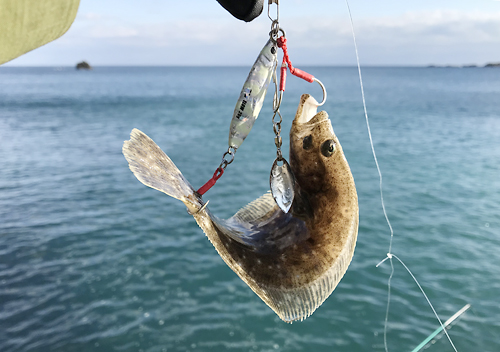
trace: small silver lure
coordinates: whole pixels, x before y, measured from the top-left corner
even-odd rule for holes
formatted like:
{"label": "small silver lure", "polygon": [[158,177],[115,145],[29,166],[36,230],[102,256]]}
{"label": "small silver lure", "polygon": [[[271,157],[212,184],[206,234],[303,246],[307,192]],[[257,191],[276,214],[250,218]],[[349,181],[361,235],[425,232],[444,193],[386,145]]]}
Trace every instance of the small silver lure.
{"label": "small silver lure", "polygon": [[[292,205],[294,197],[295,178],[291,168],[287,161],[283,157],[280,161],[277,157],[273,164],[270,175],[270,187],[272,195],[276,203],[284,213],[288,213]],[[281,161],[282,165],[279,165]]]}
{"label": "small silver lure", "polygon": [[270,187],[271,193],[277,205],[284,213],[288,213],[292,205],[294,197],[295,178],[290,166],[282,154],[281,148],[282,146],[281,129],[282,117],[279,109],[282,99],[284,90],[282,90],[278,93],[277,80],[275,74],[273,78],[275,85],[275,92],[273,102],[273,106],[274,114],[272,118],[274,132],[276,136],[275,139],[275,143],[277,150],[277,156],[272,166],[270,176]]}
{"label": "small silver lure", "polygon": [[261,51],[250,71],[241,91],[240,95],[235,107],[229,130],[229,147],[235,150],[241,145],[250,132],[259,114],[262,107],[269,84],[275,70],[277,62],[277,44],[273,39],[269,39]]}

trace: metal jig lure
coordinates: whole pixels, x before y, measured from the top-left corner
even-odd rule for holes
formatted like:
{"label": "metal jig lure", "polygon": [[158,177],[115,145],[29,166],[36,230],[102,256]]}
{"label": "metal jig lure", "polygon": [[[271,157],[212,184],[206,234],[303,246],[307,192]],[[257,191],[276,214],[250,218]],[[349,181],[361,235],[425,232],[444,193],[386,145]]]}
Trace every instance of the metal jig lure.
{"label": "metal jig lure", "polygon": [[[299,69],[293,67],[288,55],[285,31],[279,26],[279,0],[268,0],[268,16],[271,21],[270,37],[255,61],[243,86],[234,110],[229,129],[228,150],[223,154],[222,161],[210,180],[196,192],[201,196],[210,189],[223,174],[227,166],[233,162],[236,152],[250,132],[261,110],[269,84],[272,77],[275,87],[273,102],[273,115],[272,120],[275,137],[275,143],[277,150],[277,156],[272,166],[270,176],[270,187],[273,198],[282,211],[286,213],[290,210],[294,197],[294,176],[290,166],[282,154],[281,148],[282,144],[281,131],[282,116],[279,110],[285,89],[287,67],[292,74],[309,82],[318,82],[323,90],[323,101],[317,105],[322,106],[326,100],[326,90],[323,84],[315,77]],[[277,53],[279,47],[283,50],[283,61],[280,72],[280,79],[279,90],[276,72],[277,68]],[[276,4],[276,19],[271,17],[271,4]]]}
{"label": "metal jig lure", "polygon": [[235,107],[229,130],[229,147],[236,150],[243,142],[250,132],[261,110],[270,81],[276,68],[278,47],[276,41],[270,38],[260,53],[251,69],[242,89],[238,100]]}

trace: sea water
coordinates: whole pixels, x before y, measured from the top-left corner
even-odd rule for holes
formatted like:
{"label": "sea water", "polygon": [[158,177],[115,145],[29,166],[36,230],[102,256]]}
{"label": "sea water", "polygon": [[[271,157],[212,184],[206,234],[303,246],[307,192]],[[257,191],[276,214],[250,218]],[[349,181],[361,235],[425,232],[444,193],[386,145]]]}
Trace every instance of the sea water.
{"label": "sea water", "polygon": [[[133,67],[97,67],[90,71],[77,71],[72,68],[28,68],[0,67],[0,351],[383,351],[383,334],[390,263],[375,267],[387,254],[390,234],[380,205],[378,176],[372,156],[364,117],[356,67],[303,68],[323,81],[329,93],[324,109],[328,112],[352,170],[358,192],[360,212],[359,236],[354,258],[344,278],[326,302],[306,321],[284,324],[223,262],[181,202],[140,184],[129,170],[120,148],[133,127],[143,130],[161,146],[196,189],[210,179],[227,147],[229,122],[249,67]],[[448,331],[459,351],[500,351],[500,317],[500,68],[364,68],[364,82],[373,138],[382,172],[386,207],[394,229],[393,253],[403,260],[415,274],[444,321],[469,302],[473,307]],[[204,196],[214,214],[224,219],[269,189],[269,173],[276,153],[271,118],[272,97],[269,93],[256,125],[217,184]],[[389,351],[411,351],[439,325],[409,274],[395,261],[387,339]],[[282,133],[287,151],[288,131],[302,92],[322,99],[320,86],[289,77],[281,109],[284,119]],[[453,351],[445,337],[433,341],[428,351]]]}

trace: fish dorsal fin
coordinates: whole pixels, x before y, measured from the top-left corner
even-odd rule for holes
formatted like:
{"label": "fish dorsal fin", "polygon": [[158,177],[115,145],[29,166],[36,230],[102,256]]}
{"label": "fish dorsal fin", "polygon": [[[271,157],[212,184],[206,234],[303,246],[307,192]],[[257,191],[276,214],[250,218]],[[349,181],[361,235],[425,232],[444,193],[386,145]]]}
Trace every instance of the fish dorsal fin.
{"label": "fish dorsal fin", "polygon": [[251,202],[239,210],[232,218],[241,222],[245,222],[250,223],[268,218],[276,211],[277,206],[270,192],[267,193]]}

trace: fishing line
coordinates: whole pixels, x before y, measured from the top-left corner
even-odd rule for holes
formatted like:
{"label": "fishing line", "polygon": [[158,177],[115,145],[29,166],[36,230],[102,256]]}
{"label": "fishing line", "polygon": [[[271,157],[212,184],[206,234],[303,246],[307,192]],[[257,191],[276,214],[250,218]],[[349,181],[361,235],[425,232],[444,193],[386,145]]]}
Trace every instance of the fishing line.
{"label": "fishing line", "polygon": [[416,278],[410,270],[401,259],[392,253],[392,247],[394,232],[386,211],[383,195],[383,187],[382,176],[375,150],[371,132],[367,110],[363,83],[358,50],[353,21],[351,11],[348,0],[346,0],[346,3],[350,21],[354,45],[361,91],[362,100],[366,124],[373,156],[379,176],[379,184],[381,204],[386,221],[390,230],[389,250],[386,257],[375,266],[379,266],[388,259],[389,259],[391,267],[391,272],[388,281],[388,294],[386,312],[384,326],[384,343],[385,351],[388,352],[387,337],[388,318],[391,296],[391,282],[394,272],[394,266],[392,260],[393,257],[399,261],[407,271],[416,283],[435,315],[455,352],[458,352],[453,343],[435,309]]}
{"label": "fishing line", "polygon": [[[388,253],[389,259],[392,259],[392,257],[396,258],[403,266],[407,271],[413,279],[419,288],[424,297],[431,308],[434,314],[441,326],[455,352],[457,352],[457,350],[452,341],[444,325],[438,315],[429,299],[421,286],[416,278],[410,270],[404,263],[401,259],[394,254],[392,254]],[[378,267],[383,261],[376,266]]]}

